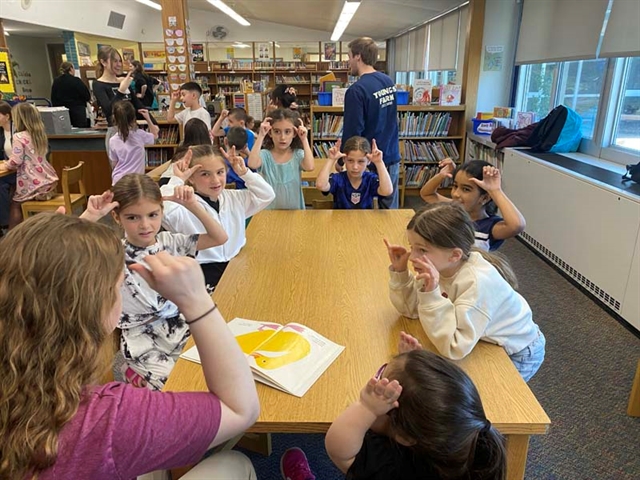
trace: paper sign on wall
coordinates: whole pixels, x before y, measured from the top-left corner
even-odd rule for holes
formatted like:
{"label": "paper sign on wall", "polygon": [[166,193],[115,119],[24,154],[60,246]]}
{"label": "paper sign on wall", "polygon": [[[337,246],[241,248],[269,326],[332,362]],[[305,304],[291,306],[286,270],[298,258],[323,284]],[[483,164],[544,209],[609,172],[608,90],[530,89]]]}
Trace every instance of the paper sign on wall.
{"label": "paper sign on wall", "polygon": [[0,92],[7,93],[14,93],[15,91],[14,80],[12,75],[11,66],[11,61],[8,54],[8,50],[2,49],[0,52]]}
{"label": "paper sign on wall", "polygon": [[504,46],[488,46],[488,44],[485,48],[484,62],[483,71],[502,71],[503,65],[504,50]]}

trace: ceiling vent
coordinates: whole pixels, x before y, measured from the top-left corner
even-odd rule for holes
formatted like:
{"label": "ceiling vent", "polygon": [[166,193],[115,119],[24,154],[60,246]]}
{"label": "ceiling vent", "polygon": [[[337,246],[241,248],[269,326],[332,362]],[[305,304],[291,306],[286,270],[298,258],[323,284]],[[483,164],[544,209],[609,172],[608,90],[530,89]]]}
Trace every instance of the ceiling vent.
{"label": "ceiling vent", "polygon": [[110,28],[111,27],[123,30],[123,27],[125,19],[125,15],[112,11],[111,10],[109,17],[109,19],[107,24]]}

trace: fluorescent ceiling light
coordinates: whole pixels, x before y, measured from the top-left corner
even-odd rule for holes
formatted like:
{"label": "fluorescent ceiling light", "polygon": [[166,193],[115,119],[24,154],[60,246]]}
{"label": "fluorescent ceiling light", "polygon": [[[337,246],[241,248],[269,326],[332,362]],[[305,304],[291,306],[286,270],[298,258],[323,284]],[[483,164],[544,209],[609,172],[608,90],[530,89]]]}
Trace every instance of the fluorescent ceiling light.
{"label": "fluorescent ceiling light", "polygon": [[162,10],[162,6],[161,5],[150,0],[135,0],[138,2],[143,4],[160,11]]}
{"label": "fluorescent ceiling light", "polygon": [[249,22],[220,0],[206,0],[211,4],[220,10],[224,13],[232,18],[240,24],[244,26],[250,26]]}
{"label": "fluorescent ceiling light", "polygon": [[359,7],[361,2],[359,1],[345,1],[342,11],[335,25],[333,33],[331,37],[331,41],[338,41],[346,29],[352,18]]}
{"label": "fluorescent ceiling light", "polygon": [[233,47],[236,48],[249,48],[252,46],[241,42],[234,42]]}
{"label": "fluorescent ceiling light", "polygon": [[5,30],[4,33],[5,36],[10,36],[10,33],[9,32]]}

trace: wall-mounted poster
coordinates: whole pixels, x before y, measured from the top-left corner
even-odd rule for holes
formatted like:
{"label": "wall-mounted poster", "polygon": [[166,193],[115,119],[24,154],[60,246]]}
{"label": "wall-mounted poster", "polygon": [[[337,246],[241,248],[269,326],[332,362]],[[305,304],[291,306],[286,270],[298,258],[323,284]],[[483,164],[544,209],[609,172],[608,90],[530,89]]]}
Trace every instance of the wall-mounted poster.
{"label": "wall-mounted poster", "polygon": [[14,93],[15,91],[14,80],[12,75],[11,66],[11,61],[9,57],[8,51],[5,49],[0,49],[0,92],[9,93]]}
{"label": "wall-mounted poster", "polygon": [[258,46],[259,56],[257,57],[261,60],[266,60],[270,58],[270,54],[271,46],[269,43],[259,43]]}
{"label": "wall-mounted poster", "polygon": [[334,42],[327,42],[325,43],[324,44],[324,56],[325,60],[330,61],[331,61],[336,59],[336,43]]}
{"label": "wall-mounted poster", "polygon": [[302,48],[300,47],[293,47],[293,54],[292,56],[294,60],[302,60]]}
{"label": "wall-mounted poster", "polygon": [[502,71],[503,66],[504,48],[503,46],[491,46],[487,45],[485,48],[483,71]]}
{"label": "wall-mounted poster", "polygon": [[123,48],[122,51],[123,62],[128,65],[135,59],[135,54],[133,49],[125,48]]}
{"label": "wall-mounted poster", "polygon": [[227,47],[226,52],[227,59],[234,59],[234,48],[232,47]]}
{"label": "wall-mounted poster", "polygon": [[86,56],[90,57],[91,56],[90,47],[88,44],[81,42],[77,42],[78,55],[81,56]]}
{"label": "wall-mounted poster", "polygon": [[203,62],[204,60],[204,44],[195,44],[195,43],[191,45],[192,61],[195,62]]}

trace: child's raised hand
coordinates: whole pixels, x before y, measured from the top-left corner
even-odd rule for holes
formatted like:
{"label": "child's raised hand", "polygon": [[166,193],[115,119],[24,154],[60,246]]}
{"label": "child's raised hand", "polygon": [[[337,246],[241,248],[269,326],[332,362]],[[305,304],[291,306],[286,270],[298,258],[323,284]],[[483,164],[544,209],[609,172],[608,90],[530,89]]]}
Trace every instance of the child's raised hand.
{"label": "child's raised hand", "polygon": [[172,196],[163,196],[163,201],[171,201],[179,204],[189,209],[196,207],[198,205],[197,198],[192,187],[187,185],[182,185],[175,187],[175,188]]}
{"label": "child's raised hand", "polygon": [[400,245],[392,245],[384,238],[384,242],[388,250],[389,257],[392,265],[391,266],[393,271],[398,272],[403,272],[407,270],[408,260],[409,260],[410,252],[404,247]]}
{"label": "child's raised hand", "polygon": [[192,166],[194,167],[189,167],[192,157],[192,151],[190,148],[186,153],[183,158],[175,163],[173,167],[173,174],[184,182],[185,182],[198,170],[203,167],[200,164]]}
{"label": "child's raised hand", "polygon": [[105,216],[115,208],[119,207],[119,203],[113,201],[113,193],[109,190],[100,195],[91,195],[88,200],[86,209],[81,217],[93,221],[97,221]]}
{"label": "child's raised hand", "polygon": [[133,80],[133,70],[130,70],[127,74],[120,82],[119,88],[118,89],[122,94],[126,93],[130,86]]}
{"label": "child's raised hand", "polygon": [[262,137],[266,136],[271,129],[272,127],[271,123],[270,123],[272,119],[270,117],[266,117],[262,123],[260,125],[259,135],[264,136]]}
{"label": "child's raised hand", "polygon": [[381,379],[371,378],[360,394],[360,403],[377,417],[387,414],[391,410],[399,406],[398,399],[402,391],[402,387],[397,380],[390,381],[386,378]]}
{"label": "child's raised hand", "polygon": [[422,350],[423,348],[418,339],[408,334],[403,331],[400,332],[400,337],[398,345],[398,351],[400,354],[409,352],[415,350]]}
{"label": "child's raised hand", "polygon": [[240,177],[247,173],[248,169],[242,156],[236,154],[235,147],[232,147],[229,153],[229,161],[233,170]]}
{"label": "child's raised hand", "polygon": [[440,169],[439,173],[447,177],[451,178],[456,167],[455,162],[450,158],[446,158],[439,162],[439,165]]}
{"label": "child's raised hand", "polygon": [[367,158],[373,163],[377,165],[383,162],[383,156],[382,151],[378,149],[375,139],[373,139],[372,142],[372,151],[371,153],[366,155]]}
{"label": "child's raised hand", "polygon": [[424,285],[421,291],[424,292],[430,292],[436,289],[439,283],[439,272],[431,261],[425,255],[424,257],[411,259],[415,271],[417,272],[416,279],[424,281]]}
{"label": "child's raised hand", "polygon": [[483,169],[483,179],[479,180],[475,178],[468,179],[481,188],[488,192],[493,191],[497,191],[501,189],[501,175],[500,171],[496,168],[491,166],[484,166]]}
{"label": "child's raised hand", "polygon": [[229,111],[227,109],[223,109],[220,114],[220,119],[223,120],[227,118],[229,114]]}
{"label": "child's raised hand", "polygon": [[140,114],[147,120],[150,120],[150,115],[148,110],[146,109],[139,109],[138,112]]}
{"label": "child's raised hand", "polygon": [[180,97],[180,93],[179,91],[175,91],[171,93],[171,99],[174,103],[175,102],[179,101]]}
{"label": "child's raised hand", "polygon": [[334,163],[338,161],[341,158],[345,157],[346,155],[345,153],[341,153],[340,148],[341,150],[341,139],[338,139],[333,146],[329,149],[328,154],[328,158]]}
{"label": "child's raised hand", "polygon": [[307,135],[308,131],[306,127],[304,125],[300,125],[302,126],[297,127],[297,133],[300,139],[303,141],[306,139],[308,139]]}

